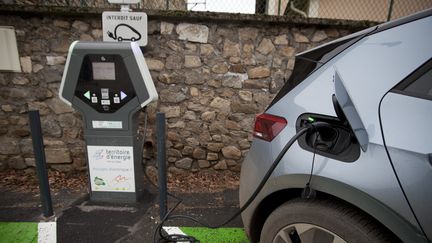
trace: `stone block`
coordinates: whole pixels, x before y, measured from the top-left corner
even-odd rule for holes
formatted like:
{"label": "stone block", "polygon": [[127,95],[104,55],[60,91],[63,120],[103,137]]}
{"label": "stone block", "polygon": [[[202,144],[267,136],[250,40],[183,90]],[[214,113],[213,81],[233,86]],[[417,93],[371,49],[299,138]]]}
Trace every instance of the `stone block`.
{"label": "stone block", "polygon": [[222,86],[232,88],[241,89],[243,81],[247,79],[247,75],[245,74],[232,74],[234,73],[228,74],[228,73],[223,77],[222,82]]}
{"label": "stone block", "polygon": [[241,158],[241,152],[237,147],[233,146],[227,146],[223,148],[222,149],[222,154],[223,154],[225,158],[230,159],[234,159],[236,160]]}
{"label": "stone block", "polygon": [[20,57],[21,69],[22,67],[22,72],[27,73],[31,73],[32,71],[32,63],[31,58],[30,56],[26,56],[24,57]]}
{"label": "stone block", "polygon": [[90,25],[82,21],[78,20],[77,20],[73,22],[72,26],[75,30],[76,29],[81,32],[87,32],[89,30],[90,26]]}
{"label": "stone block", "polygon": [[172,33],[174,26],[174,24],[162,21],[160,27],[161,31],[159,32],[163,35],[170,35]]}
{"label": "stone block", "polygon": [[162,106],[164,107],[160,107],[160,111],[164,113],[165,113],[166,118],[171,118],[180,117],[181,111],[180,106]]}
{"label": "stone block", "polygon": [[71,163],[72,161],[69,150],[66,148],[47,148],[45,149],[46,159],[47,163],[52,164],[56,164]]}
{"label": "stone block", "polygon": [[41,124],[42,130],[44,134],[49,135],[53,137],[61,137],[62,133],[62,130],[57,121],[51,118],[50,118],[46,117],[48,118],[42,119]]}
{"label": "stone block", "polygon": [[293,57],[295,53],[295,48],[287,46],[285,47],[281,47],[283,48],[279,49],[278,53],[282,56],[287,57]]}
{"label": "stone block", "polygon": [[175,157],[180,158],[182,157],[182,153],[179,150],[175,149],[168,149],[167,152],[167,156],[171,157]]}
{"label": "stone block", "polygon": [[213,152],[220,152],[221,150],[224,146],[224,144],[222,143],[208,143],[207,145],[207,149]]}
{"label": "stone block", "polygon": [[196,116],[195,112],[191,111],[186,111],[184,117],[183,115],[183,119],[188,120],[196,120]]}
{"label": "stone block", "polygon": [[206,56],[208,56],[214,53],[214,49],[212,45],[208,44],[201,44],[200,47],[200,54]]}
{"label": "stone block", "polygon": [[216,170],[224,170],[228,169],[228,167],[225,160],[221,160],[223,161],[219,161],[216,165],[215,164],[213,168]]}
{"label": "stone block", "polygon": [[193,147],[189,146],[184,146],[183,151],[182,149],[182,154],[185,155],[191,155],[193,151]]}
{"label": "stone block", "polygon": [[256,104],[249,103],[247,104],[243,104],[239,102],[234,102],[231,104],[231,108],[233,112],[249,114],[255,114],[259,112],[258,108],[256,105]]}
{"label": "stone block", "polygon": [[193,137],[190,137],[185,140],[187,145],[192,146],[190,147],[195,147],[199,146],[200,143],[199,143],[198,139],[197,139]]}
{"label": "stone block", "polygon": [[53,23],[54,26],[59,27],[65,29],[69,29],[71,25],[68,21],[60,20],[54,20]]}
{"label": "stone block", "polygon": [[219,97],[215,97],[210,104],[210,107],[216,108],[222,111],[226,111],[228,112],[230,111],[230,107],[231,103],[230,101]]}
{"label": "stone block", "polygon": [[312,42],[320,42],[327,39],[328,38],[326,32],[322,31],[323,30],[319,30],[315,32],[312,38]]}
{"label": "stone block", "polygon": [[209,28],[207,26],[203,25],[184,23],[182,23],[178,25],[177,24],[176,31],[180,40],[185,40],[193,42],[203,43],[207,43],[208,39],[209,32]]}
{"label": "stone block", "polygon": [[156,71],[161,71],[163,70],[165,66],[163,62],[159,60],[151,58],[146,58],[146,63],[149,69],[149,70]]}
{"label": "stone block", "polygon": [[54,65],[61,65],[65,64],[66,60],[66,58],[62,56],[46,56],[46,64],[51,66]]}
{"label": "stone block", "polygon": [[239,96],[241,100],[248,102],[252,101],[252,92],[248,91],[241,90],[240,92],[239,90]]}
{"label": "stone block", "polygon": [[219,74],[223,74],[227,73],[229,69],[227,64],[225,63],[220,63],[216,64],[211,68],[212,72]]}
{"label": "stone block", "polygon": [[178,103],[183,101],[187,98],[185,94],[184,95],[181,91],[174,89],[165,89],[161,91],[160,90],[159,96],[161,101],[163,102],[174,103]]}
{"label": "stone block", "polygon": [[276,35],[274,42],[277,45],[288,45],[288,42],[287,35],[285,34],[277,36]]}
{"label": "stone block", "polygon": [[266,67],[262,67],[262,66],[260,67],[256,67],[248,70],[248,75],[249,79],[254,79],[265,78],[270,76],[270,69]]}
{"label": "stone block", "polygon": [[206,151],[200,148],[195,148],[192,154],[193,158],[196,159],[206,159]]}
{"label": "stone block", "polygon": [[201,119],[204,121],[210,122],[214,121],[215,117],[216,117],[216,113],[213,111],[207,111],[203,113],[202,112]]}
{"label": "stone block", "polygon": [[163,73],[159,75],[158,78],[159,81],[168,84],[178,84],[182,83],[185,78],[183,75],[174,73]]}
{"label": "stone block", "polygon": [[12,83],[16,85],[25,85],[30,83],[30,82],[27,78],[19,76],[18,77],[14,77],[12,80]]}
{"label": "stone block", "polygon": [[1,110],[5,112],[12,112],[13,111],[13,107],[10,105],[1,105]]}
{"label": "stone block", "polygon": [[207,155],[207,156],[206,160],[210,161],[214,161],[219,159],[219,157],[217,153],[215,153],[209,152]]}
{"label": "stone block", "polygon": [[181,56],[177,55],[171,55],[167,57],[166,62],[166,68],[169,69],[181,69],[183,66],[183,58]]}
{"label": "stone block", "polygon": [[295,32],[294,35],[295,42],[300,43],[309,43],[309,39],[304,35],[300,33]]}
{"label": "stone block", "polygon": [[247,27],[246,28],[242,28],[238,29],[239,37],[239,38],[241,41],[245,41],[250,40],[255,41],[258,36],[259,31],[258,30],[257,28]]}
{"label": "stone block", "polygon": [[0,137],[0,154],[5,155],[15,155],[20,153],[19,143],[17,139],[16,138],[6,137]]}
{"label": "stone block", "polygon": [[91,35],[97,40],[102,40],[103,36],[103,33],[101,29],[94,29],[91,31]]}
{"label": "stone block", "polygon": [[55,114],[60,114],[74,112],[74,109],[70,106],[66,104],[58,98],[47,99],[46,103],[49,107],[50,109],[54,111]]}
{"label": "stone block", "polygon": [[266,38],[264,38],[260,43],[257,49],[257,51],[264,55],[267,55],[272,52],[275,48],[271,40]]}
{"label": "stone block", "polygon": [[209,165],[211,165],[209,161],[205,160],[198,160],[198,164],[199,168],[207,168],[211,166]]}
{"label": "stone block", "polygon": [[190,169],[192,165],[193,160],[190,158],[186,158],[179,160],[175,162],[175,166],[178,168],[185,169]]}
{"label": "stone block", "polygon": [[187,68],[193,68],[200,67],[202,64],[200,58],[197,56],[186,55],[185,58],[184,66]]}
{"label": "stone block", "polygon": [[233,42],[228,39],[226,39],[224,43],[223,50],[223,56],[226,57],[236,57],[240,56],[240,47],[238,43]]}

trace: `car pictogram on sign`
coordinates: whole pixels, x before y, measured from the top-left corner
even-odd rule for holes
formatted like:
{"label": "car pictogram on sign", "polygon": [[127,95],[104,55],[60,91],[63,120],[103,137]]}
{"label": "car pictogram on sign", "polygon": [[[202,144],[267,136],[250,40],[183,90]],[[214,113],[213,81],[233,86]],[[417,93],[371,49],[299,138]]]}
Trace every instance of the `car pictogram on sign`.
{"label": "car pictogram on sign", "polygon": [[[122,24],[118,24],[114,29],[114,33],[110,31],[107,32],[108,36],[111,38],[120,42],[123,41],[137,41],[141,39],[141,35],[136,29],[131,26],[127,24],[121,23]],[[122,33],[122,35],[119,34]]]}

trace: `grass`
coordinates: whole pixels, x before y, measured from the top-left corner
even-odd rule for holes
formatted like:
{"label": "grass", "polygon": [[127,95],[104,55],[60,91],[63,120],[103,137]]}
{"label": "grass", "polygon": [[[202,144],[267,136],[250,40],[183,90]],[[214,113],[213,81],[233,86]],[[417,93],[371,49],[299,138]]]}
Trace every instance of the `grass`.
{"label": "grass", "polygon": [[10,223],[0,222],[0,243],[38,243],[38,223],[29,223],[31,222],[23,223]]}
{"label": "grass", "polygon": [[202,243],[247,243],[248,240],[243,229],[239,228],[225,228],[211,229],[200,227],[179,227],[183,232],[188,235],[193,236],[197,239]]}

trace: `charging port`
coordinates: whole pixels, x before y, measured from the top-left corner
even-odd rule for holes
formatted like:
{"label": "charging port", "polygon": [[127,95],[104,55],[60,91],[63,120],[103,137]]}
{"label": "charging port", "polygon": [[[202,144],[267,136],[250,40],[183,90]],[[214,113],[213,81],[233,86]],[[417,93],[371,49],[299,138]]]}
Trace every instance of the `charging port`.
{"label": "charging port", "polygon": [[316,151],[317,154],[345,162],[352,162],[358,159],[360,154],[360,146],[351,129],[346,123],[341,121],[336,117],[327,116],[318,114],[307,113],[303,114],[297,119],[296,126],[297,131],[307,126],[310,126],[311,120],[318,122],[325,122],[331,125],[331,127],[321,127],[314,130],[312,129],[304,135],[300,137],[298,141],[301,148],[312,152]]}

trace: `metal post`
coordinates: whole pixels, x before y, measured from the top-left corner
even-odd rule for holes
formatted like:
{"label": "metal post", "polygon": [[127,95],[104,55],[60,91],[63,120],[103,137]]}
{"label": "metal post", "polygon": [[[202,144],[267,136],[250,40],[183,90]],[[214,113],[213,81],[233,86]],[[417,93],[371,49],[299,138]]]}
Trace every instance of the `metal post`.
{"label": "metal post", "polygon": [[53,215],[52,202],[50,192],[47,170],[45,154],[44,149],[43,138],[40,119],[39,111],[35,110],[33,111],[29,111],[29,116],[31,135],[32,139],[38,178],[39,181],[40,195],[43,210],[43,214],[45,217],[49,217]]}
{"label": "metal post", "polygon": [[278,0],[278,16],[282,15],[281,14],[281,0]]}
{"label": "metal post", "polygon": [[390,0],[388,13],[387,20],[388,21],[392,20],[391,19],[393,8],[394,0]]}
{"label": "metal post", "polygon": [[167,189],[166,166],[166,153],[165,142],[166,144],[165,137],[165,113],[157,113],[156,119],[157,141],[157,150],[158,172],[158,177],[159,199],[160,215],[160,219],[163,219],[167,213]]}

